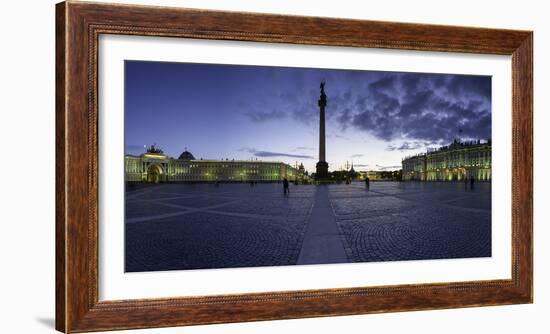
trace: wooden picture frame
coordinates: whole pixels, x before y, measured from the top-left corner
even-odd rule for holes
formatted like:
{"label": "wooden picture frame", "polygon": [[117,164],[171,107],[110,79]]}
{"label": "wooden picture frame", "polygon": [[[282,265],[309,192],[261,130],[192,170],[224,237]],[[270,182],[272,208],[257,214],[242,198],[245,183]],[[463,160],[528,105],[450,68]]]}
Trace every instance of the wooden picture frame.
{"label": "wooden picture frame", "polygon": [[[275,15],[65,1],[56,6],[56,329],[65,332],[78,332],[295,318],[528,303],[533,301],[532,199],[533,179],[533,32],[522,31],[324,18]],[[374,48],[508,55],[512,56],[512,205],[511,209],[512,223],[512,279],[389,286],[347,288],[193,297],[113,301],[98,301],[98,135],[97,110],[98,37],[102,34],[111,34],[179,37],[205,39],[251,41]]]}

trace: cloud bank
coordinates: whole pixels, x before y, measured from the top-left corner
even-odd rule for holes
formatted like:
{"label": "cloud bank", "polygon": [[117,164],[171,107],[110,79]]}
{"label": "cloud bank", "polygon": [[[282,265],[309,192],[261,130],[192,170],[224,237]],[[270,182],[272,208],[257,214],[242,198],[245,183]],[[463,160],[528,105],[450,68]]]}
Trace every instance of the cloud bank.
{"label": "cloud bank", "polygon": [[252,154],[256,157],[287,157],[301,159],[314,159],[316,158],[310,155],[284,153],[268,151],[253,149],[255,148],[243,148],[238,151],[243,151],[248,152]]}
{"label": "cloud bank", "polygon": [[[406,145],[389,149],[405,150],[436,144],[446,144],[459,137],[463,139],[488,139],[491,135],[491,77],[484,76],[413,73],[319,70],[318,76],[326,77],[326,92],[329,100],[326,113],[327,121],[337,126],[341,134],[350,131],[358,131],[370,134],[381,140],[389,142],[394,140],[407,141]],[[281,111],[261,112],[249,111],[245,114],[254,122],[263,122],[276,120],[295,121],[314,126],[318,120],[318,111],[317,100],[320,92],[316,87],[315,75],[299,72],[295,73],[297,83],[310,82],[305,86],[287,84],[283,90],[278,94],[276,103]]]}

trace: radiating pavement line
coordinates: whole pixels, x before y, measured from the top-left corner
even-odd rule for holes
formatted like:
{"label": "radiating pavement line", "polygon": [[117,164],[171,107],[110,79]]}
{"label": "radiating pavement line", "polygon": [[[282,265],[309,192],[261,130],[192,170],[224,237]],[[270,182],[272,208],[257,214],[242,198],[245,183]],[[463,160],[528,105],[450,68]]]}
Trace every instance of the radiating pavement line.
{"label": "radiating pavement line", "polygon": [[[227,202],[206,207],[202,208],[195,208],[176,212],[164,214],[149,216],[145,217],[127,218],[125,223],[134,223],[147,221],[160,219],[169,218],[192,213],[200,212],[221,207],[238,202],[240,201],[234,201],[230,202]],[[167,203],[162,203],[165,204]]]}
{"label": "radiating pavement line", "polygon": [[330,203],[328,196],[328,188],[322,185],[317,188],[315,195],[315,202],[309,220],[297,264],[315,264],[338,263],[345,263],[349,262],[347,257]]}
{"label": "radiating pavement line", "polygon": [[475,208],[462,207],[444,203],[445,202],[430,201],[427,203],[423,201],[415,200],[406,197],[406,196],[395,194],[387,194],[380,191],[369,190],[372,192],[382,194],[402,200],[414,203],[420,206],[433,208],[432,207],[446,208],[457,209],[469,212],[480,213],[486,213],[491,211],[491,210]]}
{"label": "radiating pavement line", "polygon": [[268,220],[287,221],[287,218],[282,216],[272,216],[259,214],[255,214],[234,212],[230,212],[215,210],[217,208],[223,207],[223,206],[240,202],[243,200],[236,200],[212,206],[200,208],[196,208],[182,205],[169,203],[165,203],[160,201],[155,201],[156,204],[163,205],[168,207],[179,208],[187,211],[181,211],[181,214],[194,213],[198,212],[237,217],[246,218],[264,219]]}

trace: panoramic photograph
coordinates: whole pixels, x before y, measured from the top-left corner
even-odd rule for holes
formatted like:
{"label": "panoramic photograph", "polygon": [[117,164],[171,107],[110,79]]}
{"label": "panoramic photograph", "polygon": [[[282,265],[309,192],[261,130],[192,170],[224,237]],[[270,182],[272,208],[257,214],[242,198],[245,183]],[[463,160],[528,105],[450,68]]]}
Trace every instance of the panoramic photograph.
{"label": "panoramic photograph", "polygon": [[217,64],[184,63],[126,60],[124,68],[125,214],[125,271],[130,272],[350,263],[491,257],[491,76],[472,75]]}

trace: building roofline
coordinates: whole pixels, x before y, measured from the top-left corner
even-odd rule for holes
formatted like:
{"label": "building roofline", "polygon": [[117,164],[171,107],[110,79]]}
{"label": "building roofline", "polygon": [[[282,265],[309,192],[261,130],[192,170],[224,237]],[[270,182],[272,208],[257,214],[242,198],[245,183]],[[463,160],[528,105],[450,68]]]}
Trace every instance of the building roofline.
{"label": "building roofline", "polygon": [[454,151],[459,151],[480,148],[486,146],[492,147],[492,143],[490,140],[489,142],[477,143],[470,142],[460,143],[452,143],[448,145],[442,146],[432,151],[429,151],[408,156],[402,158],[402,161],[409,160],[409,159],[426,157],[430,155],[442,154]]}
{"label": "building roofline", "polygon": [[[203,163],[205,162],[228,163],[249,163],[272,164],[283,164],[294,168],[296,168],[291,165],[287,163],[280,161],[276,161],[254,160],[227,160],[205,159],[196,159],[192,160],[180,159],[166,156],[167,159],[172,160],[183,162],[194,162],[192,163],[199,162]],[[140,158],[144,157],[142,155],[138,156],[129,154],[126,154],[125,157]]]}

